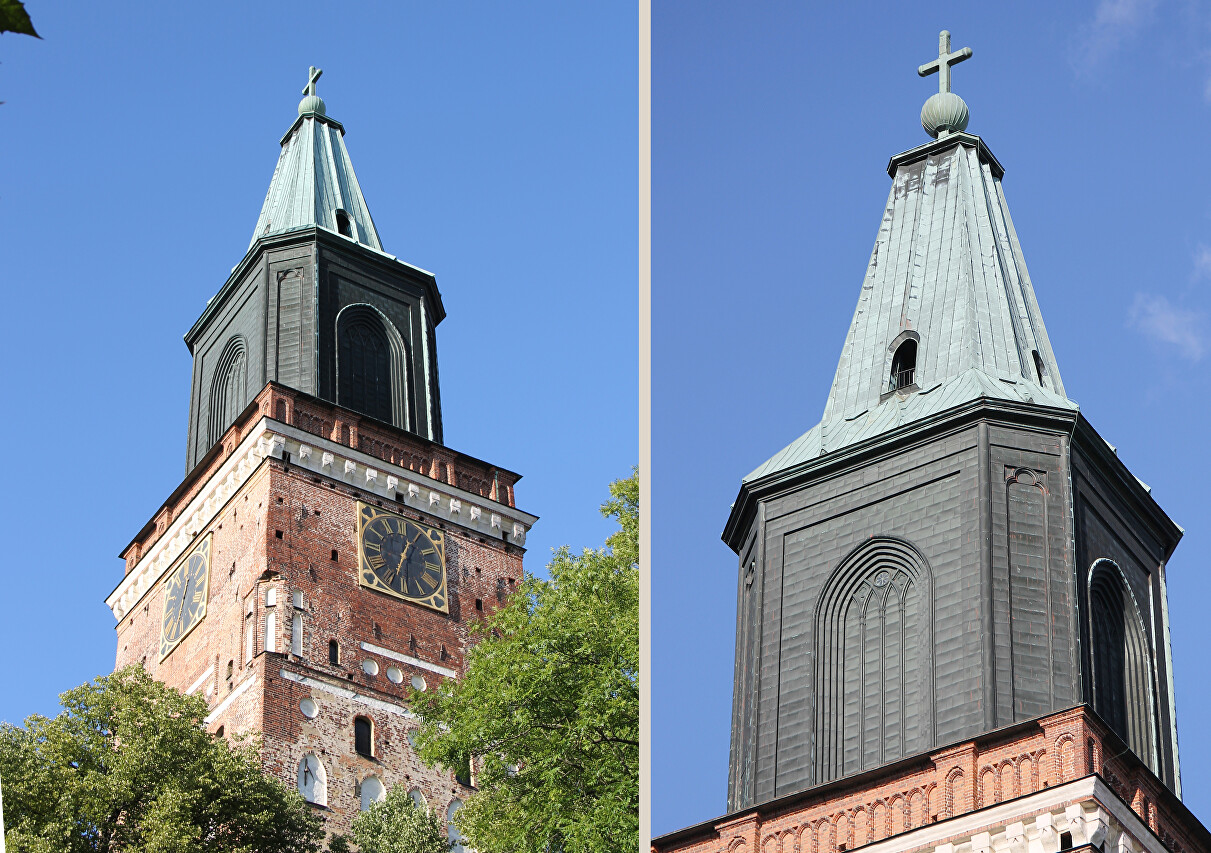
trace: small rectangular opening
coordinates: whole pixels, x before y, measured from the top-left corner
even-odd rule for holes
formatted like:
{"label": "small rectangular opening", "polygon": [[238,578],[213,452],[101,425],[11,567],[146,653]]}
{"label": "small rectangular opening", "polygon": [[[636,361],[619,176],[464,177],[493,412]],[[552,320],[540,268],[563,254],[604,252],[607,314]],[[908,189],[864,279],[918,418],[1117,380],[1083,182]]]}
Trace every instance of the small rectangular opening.
{"label": "small rectangular opening", "polygon": [[333,561],[337,561],[338,559],[338,553],[336,549],[332,549],[331,554],[331,560]]}
{"label": "small rectangular opening", "polygon": [[1060,850],[1067,850],[1072,848],[1072,832],[1062,832],[1060,835]]}
{"label": "small rectangular opening", "polygon": [[284,534],[282,530],[275,530],[275,538],[279,539],[283,539]]}
{"label": "small rectangular opening", "polygon": [[475,610],[483,612],[483,604],[482,599],[476,598],[475,601]]}

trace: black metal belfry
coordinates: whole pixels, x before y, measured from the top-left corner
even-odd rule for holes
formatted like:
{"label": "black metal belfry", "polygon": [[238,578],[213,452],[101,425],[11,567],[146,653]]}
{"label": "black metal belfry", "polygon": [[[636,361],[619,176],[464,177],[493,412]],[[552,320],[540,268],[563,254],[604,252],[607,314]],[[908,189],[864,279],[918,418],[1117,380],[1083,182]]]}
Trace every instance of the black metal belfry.
{"label": "black metal belfry", "polygon": [[274,381],[441,444],[442,428],[436,352],[436,328],[445,315],[434,275],[385,254],[343,141],[344,127],[329,116],[314,87],[322,72],[312,67],[295,122],[282,139],[280,156],[248,251],[185,338],[194,359],[187,459],[188,470],[204,457],[267,382]]}
{"label": "black metal belfry", "polygon": [[1077,706],[1088,705],[1166,786],[1180,794],[1164,568],[1182,533],[1088,422],[1065,391],[1002,189],[1003,168],[980,137],[966,133],[969,110],[949,86],[950,66],[972,54],[968,49],[952,53],[944,31],[938,60],[919,69],[942,74],[941,90],[922,109],[922,124],[934,139],[890,159],[892,186],[821,422],[745,478],[722,537],[740,558],[735,678],[728,808],[732,812]]}

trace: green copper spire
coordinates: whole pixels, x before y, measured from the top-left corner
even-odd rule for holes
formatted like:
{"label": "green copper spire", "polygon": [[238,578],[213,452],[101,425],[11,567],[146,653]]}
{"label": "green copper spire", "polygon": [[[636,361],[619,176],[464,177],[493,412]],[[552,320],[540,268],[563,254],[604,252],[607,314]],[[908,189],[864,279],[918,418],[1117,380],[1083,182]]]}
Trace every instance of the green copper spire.
{"label": "green copper spire", "polygon": [[360,244],[382,251],[382,246],[355,174],[343,138],[344,126],[327,115],[325,102],[314,92],[323,70],[311,66],[298,110],[298,117],[281,142],[281,152],[250,246],[263,237],[303,228],[319,227],[344,236]]}

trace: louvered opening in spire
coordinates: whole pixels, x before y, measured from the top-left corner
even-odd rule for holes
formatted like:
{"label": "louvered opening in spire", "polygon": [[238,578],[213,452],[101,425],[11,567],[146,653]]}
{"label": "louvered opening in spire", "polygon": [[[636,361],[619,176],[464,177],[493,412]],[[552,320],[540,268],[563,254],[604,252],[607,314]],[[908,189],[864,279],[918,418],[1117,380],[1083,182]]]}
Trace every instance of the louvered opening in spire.
{"label": "louvered opening in spire", "polygon": [[888,171],[893,181],[821,423],[749,475],[749,481],[981,397],[1076,409],[1076,404],[1067,398],[1001,185],[1002,168],[978,136],[955,132],[892,158]]}
{"label": "louvered opening in spire", "polygon": [[261,238],[303,228],[323,228],[380,251],[382,246],[358,182],[343,139],[344,129],[340,123],[327,116],[325,103],[315,93],[315,82],[322,72],[312,67],[305,95],[298,108],[299,116],[281,141],[281,152],[250,245]]}

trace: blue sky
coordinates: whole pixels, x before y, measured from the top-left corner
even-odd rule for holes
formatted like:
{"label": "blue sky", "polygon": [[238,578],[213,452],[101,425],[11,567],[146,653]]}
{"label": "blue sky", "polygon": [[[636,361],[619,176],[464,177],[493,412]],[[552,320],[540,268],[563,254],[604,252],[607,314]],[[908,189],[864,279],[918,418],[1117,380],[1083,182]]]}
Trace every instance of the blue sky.
{"label": "blue sky", "polygon": [[1168,568],[1184,800],[1203,819],[1211,818],[1211,733],[1203,710],[1211,701],[1206,611],[1211,595],[1211,513],[1206,494],[1211,350],[1211,177],[1202,161],[1211,135],[1211,4],[1194,0],[1112,0],[1065,3],[706,3],[666,0],[653,9],[652,585],[653,832],[661,833],[721,815],[725,807],[735,614],[736,558],[719,538],[742,476],[819,421],[889,189],[888,158],[928,140],[918,122],[921,105],[937,88],[937,78],[919,79],[916,67],[936,57],[938,30],[950,29],[955,49],[970,45],[975,56],[954,69],[954,89],[971,107],[969,131],[982,136],[1006,168],[1004,187],[1067,391],[1186,533]]}
{"label": "blue sky", "polygon": [[609,481],[628,474],[636,459],[637,14],[625,4],[338,4],[28,3],[42,41],[6,33],[0,44],[0,248],[6,324],[0,340],[4,488],[0,490],[0,609],[0,721],[56,711],[58,693],[113,668],[114,619],[102,601],[121,578],[120,551],[183,478],[191,362],[181,337],[244,254],[311,64],[325,70],[318,87],[330,114],[345,125],[348,150],[386,250],[436,274],[448,315],[437,331],[445,437],[451,447],[520,472],[518,506],[541,517],[528,539],[527,568],[542,571],[553,546],[599,546],[614,526],[597,515]]}

